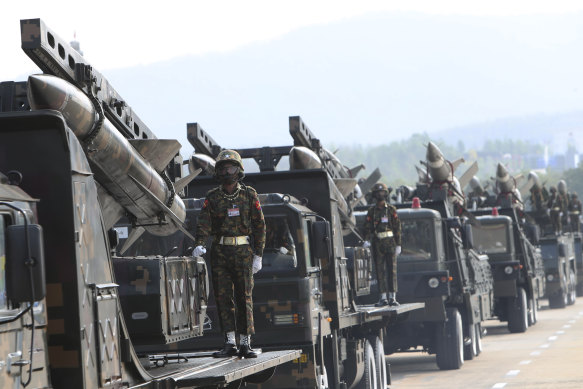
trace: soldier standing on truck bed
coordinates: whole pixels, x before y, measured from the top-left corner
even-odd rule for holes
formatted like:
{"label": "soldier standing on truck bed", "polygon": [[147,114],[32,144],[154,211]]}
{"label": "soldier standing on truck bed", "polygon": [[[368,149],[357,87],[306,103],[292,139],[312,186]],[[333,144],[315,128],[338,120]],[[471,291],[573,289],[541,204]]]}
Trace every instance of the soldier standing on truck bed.
{"label": "soldier standing on truck bed", "polygon": [[[257,352],[251,348],[250,337],[254,332],[252,292],[254,283],[253,275],[262,268],[262,256],[265,245],[265,220],[257,194],[254,189],[239,182],[245,175],[240,155],[232,150],[224,150],[218,155],[215,170],[215,176],[222,185],[208,192],[199,218],[196,236],[196,247],[193,254],[199,256],[207,252],[204,246],[209,236],[212,236],[211,257],[212,279],[215,299],[222,330],[225,332],[225,341],[223,349],[214,353],[213,357],[224,357],[236,355],[247,358],[257,358]],[[239,351],[236,345],[235,330],[239,333]]]}
{"label": "soldier standing on truck bed", "polygon": [[569,215],[571,223],[571,232],[580,232],[580,217],[582,210],[582,205],[580,200],[578,200],[578,196],[576,193],[572,193],[568,208],[569,208]]}
{"label": "soldier standing on truck bed", "polygon": [[[382,183],[378,183],[373,186],[372,193],[373,198],[376,202],[376,205],[371,206],[368,211],[364,228],[364,236],[365,240],[363,247],[370,247],[372,241],[372,254],[375,262],[376,272],[380,296],[379,302],[375,305],[380,306],[388,305],[395,306],[399,305],[396,300],[397,282],[397,268],[396,257],[401,253],[401,225],[395,207],[387,203],[388,189],[386,185]],[[387,290],[389,293],[389,298],[387,301]]]}

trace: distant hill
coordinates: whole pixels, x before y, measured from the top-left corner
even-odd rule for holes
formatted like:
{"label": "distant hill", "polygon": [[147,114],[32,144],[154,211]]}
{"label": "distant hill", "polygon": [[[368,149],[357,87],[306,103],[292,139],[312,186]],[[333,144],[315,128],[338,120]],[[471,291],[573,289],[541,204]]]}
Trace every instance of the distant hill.
{"label": "distant hill", "polygon": [[[579,93],[583,88],[583,34],[578,34],[582,14],[543,16],[489,17],[450,16],[435,17],[411,13],[388,13],[360,17],[331,24],[300,29],[273,41],[257,43],[232,52],[185,57],[140,67],[103,71],[114,86],[151,128],[161,137],[177,138],[186,147],[186,122],[199,122],[221,145],[242,147],[289,144],[288,115],[300,115],[323,143],[376,145],[407,138],[414,133],[427,133],[445,139],[452,144],[460,141],[469,146],[489,137],[526,137],[547,143],[558,142],[567,133],[583,127],[583,100]],[[130,54],[132,42],[124,42]]]}

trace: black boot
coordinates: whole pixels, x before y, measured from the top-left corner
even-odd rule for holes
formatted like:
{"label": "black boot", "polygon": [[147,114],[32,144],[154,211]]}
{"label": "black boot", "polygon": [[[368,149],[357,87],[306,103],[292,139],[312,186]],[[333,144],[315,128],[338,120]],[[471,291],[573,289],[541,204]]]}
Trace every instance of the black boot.
{"label": "black boot", "polygon": [[400,305],[396,300],[394,297],[390,297],[388,303],[389,305],[395,307],[393,306],[398,306]]}
{"label": "black boot", "polygon": [[236,345],[229,343],[225,343],[223,348],[222,349],[218,351],[213,353],[213,357],[218,358],[223,358],[237,355],[239,351],[236,346]]}
{"label": "black boot", "polygon": [[244,358],[257,358],[258,354],[258,352],[254,350],[249,346],[251,345],[244,344],[240,345],[238,356]]}
{"label": "black boot", "polygon": [[380,307],[385,306],[389,304],[388,300],[385,298],[381,298],[375,305],[376,307]]}

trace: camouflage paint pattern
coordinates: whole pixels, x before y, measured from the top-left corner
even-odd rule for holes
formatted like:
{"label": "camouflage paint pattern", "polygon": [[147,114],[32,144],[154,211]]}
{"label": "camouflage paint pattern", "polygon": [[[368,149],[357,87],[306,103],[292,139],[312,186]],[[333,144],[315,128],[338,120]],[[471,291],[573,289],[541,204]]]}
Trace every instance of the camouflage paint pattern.
{"label": "camouflage paint pattern", "polygon": [[[401,245],[401,225],[395,207],[386,203],[381,206],[375,205],[369,208],[365,221],[363,231],[365,239],[372,242],[372,252],[374,259],[376,269],[376,273],[379,289],[379,293],[393,292],[397,292],[397,261],[395,253],[395,247]],[[380,239],[375,234],[392,230],[393,236]]]}

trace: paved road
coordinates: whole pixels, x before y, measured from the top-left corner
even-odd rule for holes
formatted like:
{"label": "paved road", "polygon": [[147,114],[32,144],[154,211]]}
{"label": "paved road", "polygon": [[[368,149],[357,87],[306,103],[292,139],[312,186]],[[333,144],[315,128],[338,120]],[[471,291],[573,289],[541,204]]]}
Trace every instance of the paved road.
{"label": "paved road", "polygon": [[537,323],[522,334],[510,334],[505,324],[494,320],[486,322],[488,333],[483,339],[483,353],[472,361],[466,361],[460,370],[440,371],[435,362],[435,356],[424,353],[406,353],[394,354],[387,357],[392,369],[392,389],[417,388],[483,388],[487,389],[514,388],[583,388],[583,297],[577,299],[576,305],[561,309],[548,309],[546,300],[542,300]]}

